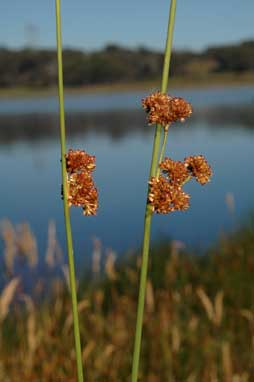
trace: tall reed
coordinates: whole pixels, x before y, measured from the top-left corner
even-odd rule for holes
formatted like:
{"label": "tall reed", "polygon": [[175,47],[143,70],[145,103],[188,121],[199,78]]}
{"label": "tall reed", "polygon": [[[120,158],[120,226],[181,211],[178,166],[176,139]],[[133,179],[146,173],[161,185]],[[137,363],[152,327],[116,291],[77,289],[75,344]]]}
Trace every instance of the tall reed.
{"label": "tall reed", "polygon": [[[145,296],[147,278],[148,260],[149,256],[150,238],[152,214],[153,213],[150,205],[147,200],[145,213],[144,226],[144,235],[143,242],[142,259],[140,281],[138,303],[136,326],[134,347],[131,382],[137,382],[139,365],[142,334],[143,316],[144,312]],[[162,77],[161,90],[162,94],[166,92],[168,86],[168,82],[170,63],[172,48],[173,34],[176,9],[176,0],[171,0],[171,4],[170,9],[166,44]],[[162,126],[157,123],[155,132],[152,156],[149,179],[157,174],[158,158],[161,140]]]}
{"label": "tall reed", "polygon": [[61,154],[62,185],[63,191],[64,219],[65,217],[66,236],[69,267],[69,275],[71,295],[73,319],[74,333],[76,356],[77,368],[78,382],[83,382],[83,372],[82,359],[80,335],[78,313],[75,269],[72,236],[69,207],[68,202],[68,191],[66,165],[66,161],[65,157],[66,153],[66,144],[65,121],[64,98],[63,75],[62,52],[61,14],[61,0],[55,0],[56,10],[56,26],[57,48],[58,70],[58,82],[59,104],[60,130]]}

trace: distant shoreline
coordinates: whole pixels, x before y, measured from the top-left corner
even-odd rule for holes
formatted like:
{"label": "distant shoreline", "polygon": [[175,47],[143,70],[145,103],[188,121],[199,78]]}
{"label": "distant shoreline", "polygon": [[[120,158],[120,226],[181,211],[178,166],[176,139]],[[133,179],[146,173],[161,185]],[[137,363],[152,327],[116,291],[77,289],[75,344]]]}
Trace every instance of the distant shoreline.
{"label": "distant shoreline", "polygon": [[[245,73],[237,75],[233,73],[226,73],[224,74],[218,73],[205,78],[174,77],[170,79],[169,83],[173,89],[188,89],[192,88],[195,89],[208,87],[210,88],[215,87],[219,87],[221,88],[226,87],[254,85],[254,73]],[[155,81],[133,82],[127,83],[104,84],[98,85],[90,85],[82,87],[65,87],[65,95],[76,94],[99,94],[145,90],[152,91],[159,88],[160,80]],[[40,97],[57,96],[57,87],[45,88],[36,88],[17,87],[13,88],[0,88],[0,99],[7,99],[33,97]]]}

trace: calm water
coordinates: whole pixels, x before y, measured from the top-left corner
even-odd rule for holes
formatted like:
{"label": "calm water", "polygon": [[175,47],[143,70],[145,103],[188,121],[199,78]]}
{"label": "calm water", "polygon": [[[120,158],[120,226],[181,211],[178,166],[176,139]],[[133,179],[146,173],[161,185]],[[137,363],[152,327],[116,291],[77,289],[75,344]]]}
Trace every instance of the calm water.
{"label": "calm water", "polygon": [[[229,231],[238,222],[244,221],[254,206],[253,156],[254,138],[254,113],[253,109],[254,87],[185,91],[180,94],[193,103],[195,113],[188,122],[171,129],[167,154],[179,161],[188,155],[204,153],[215,171],[211,183],[203,187],[193,181],[185,187],[191,194],[191,208],[185,213],[178,212],[168,216],[155,216],[153,220],[153,241],[167,237],[182,241],[188,245],[203,247],[214,241],[222,231]],[[100,194],[100,209],[97,217],[84,218],[80,209],[72,209],[72,218],[76,250],[80,260],[91,253],[92,237],[99,237],[105,247],[110,247],[119,252],[140,246],[142,238],[144,207],[153,136],[153,127],[146,127],[144,114],[139,106],[140,100],[145,94],[140,92],[109,95],[66,96],[68,139],[68,147],[84,149],[97,156],[97,168],[95,178]],[[62,213],[62,202],[60,198],[60,171],[57,112],[57,99],[53,98],[6,100],[0,100],[0,141],[1,185],[0,218],[8,218],[14,223],[29,222],[38,240],[40,251],[42,255],[46,248],[48,220],[52,219],[56,222],[58,239],[64,248],[64,225]],[[228,192],[234,196],[235,212],[233,216],[228,210],[225,199]]]}

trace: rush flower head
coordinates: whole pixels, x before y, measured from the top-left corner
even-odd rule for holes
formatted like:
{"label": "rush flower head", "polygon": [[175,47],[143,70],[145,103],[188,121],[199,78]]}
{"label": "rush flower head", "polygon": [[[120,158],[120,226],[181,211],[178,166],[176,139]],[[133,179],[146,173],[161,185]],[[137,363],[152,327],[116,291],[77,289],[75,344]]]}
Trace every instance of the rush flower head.
{"label": "rush flower head", "polygon": [[149,202],[152,207],[153,211],[160,214],[166,214],[172,212],[176,210],[186,210],[189,206],[189,202],[190,196],[182,191],[181,187],[180,187],[175,184],[173,184],[163,176],[158,177],[160,178],[152,177],[149,182],[150,188],[148,198]]}
{"label": "rush flower head", "polygon": [[204,184],[208,182],[212,173],[211,168],[204,157],[201,155],[196,156],[192,156],[185,158],[184,162],[175,161],[167,157],[159,164],[160,172],[160,176],[152,177],[149,182],[149,188],[148,201],[152,207],[153,212],[161,214],[166,214],[177,210],[184,211],[188,209],[190,204],[190,195],[183,191],[182,186],[194,176],[199,183]]}
{"label": "rush flower head", "polygon": [[83,210],[83,214],[87,216],[92,215],[96,215],[98,207],[98,193],[97,188],[94,187],[94,188],[90,190],[85,199],[85,203],[82,206]]}
{"label": "rush flower head", "polygon": [[185,158],[184,162],[187,169],[196,179],[201,185],[203,185],[210,181],[210,177],[212,176],[212,169],[203,155],[199,155],[195,156],[190,156],[186,158]]}
{"label": "rush flower head", "polygon": [[95,156],[90,155],[84,151],[80,150],[73,150],[71,148],[66,156],[66,170],[68,174],[68,200],[69,206],[78,206],[83,208],[83,213],[86,215],[95,215],[97,211],[98,205],[98,192],[93,180],[92,173],[96,166],[95,163]]}
{"label": "rush flower head", "polygon": [[172,204],[174,208],[174,210],[179,210],[184,211],[188,209],[190,205],[190,195],[184,192],[181,187],[175,187],[172,191]]}
{"label": "rush flower head", "polygon": [[172,211],[173,211],[173,209],[171,205],[172,200],[171,197],[172,194],[171,187],[170,183],[162,176],[158,178],[154,177],[153,176],[149,182],[150,188],[148,196],[148,199],[152,207],[153,211],[157,213],[166,214]]}
{"label": "rush flower head", "polygon": [[180,185],[184,183],[188,178],[189,177],[189,173],[184,163],[183,163],[179,161],[175,161],[167,157],[160,163],[160,169],[161,169],[163,173],[167,175],[173,184],[174,183]]}
{"label": "rush flower head", "polygon": [[170,123],[169,118],[169,103],[172,97],[166,94],[164,94],[158,91],[158,92],[153,93],[142,100],[142,104],[144,109],[145,109],[148,114],[148,120],[149,124],[153,124],[157,123],[160,124],[165,127],[166,126]]}
{"label": "rush flower head", "polygon": [[170,124],[179,120],[183,121],[192,114],[192,108],[190,104],[182,98],[176,97],[172,98],[172,97],[166,94],[159,92],[155,92],[150,95],[141,101],[144,108],[148,114],[148,120],[149,124],[157,123],[162,125],[166,130]]}
{"label": "rush flower head", "polygon": [[68,153],[67,155],[66,153],[66,166],[67,172],[71,174],[76,172],[85,171],[90,172],[94,170],[96,166],[95,163],[95,156],[92,156],[81,150],[74,150],[70,149]]}
{"label": "rush flower head", "polygon": [[98,207],[98,193],[93,181],[91,174],[85,172],[80,173],[74,173],[70,175],[68,185],[69,183],[69,194],[68,198],[69,206],[78,206],[82,207],[85,215],[95,215]]}
{"label": "rush flower head", "polygon": [[192,108],[191,104],[186,101],[182,98],[178,97],[175,97],[170,100],[170,110],[169,112],[171,121],[174,122],[178,121],[179,120],[182,122],[186,121],[185,120],[185,118],[190,117],[190,116],[192,113]]}

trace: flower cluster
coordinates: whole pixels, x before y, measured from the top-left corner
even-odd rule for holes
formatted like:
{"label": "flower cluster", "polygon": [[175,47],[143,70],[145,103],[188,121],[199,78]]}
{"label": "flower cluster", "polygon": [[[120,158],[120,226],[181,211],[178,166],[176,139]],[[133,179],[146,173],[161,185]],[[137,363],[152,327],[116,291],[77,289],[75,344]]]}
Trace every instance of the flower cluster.
{"label": "flower cluster", "polygon": [[189,175],[189,173],[184,163],[183,163],[179,161],[175,161],[167,157],[159,164],[160,168],[165,175],[169,178],[173,184],[181,185],[182,184],[188,179]]}
{"label": "flower cluster", "polygon": [[192,156],[185,158],[184,162],[175,161],[167,157],[159,165],[161,172],[160,176],[151,178],[149,182],[149,191],[148,200],[154,212],[161,214],[166,214],[178,210],[184,211],[188,209],[190,204],[190,195],[183,191],[182,186],[194,176],[198,182],[203,185],[209,181],[212,174],[211,168],[204,157],[201,155],[196,156]]}
{"label": "flower cluster", "polygon": [[198,155],[196,156],[191,156],[187,157],[184,161],[185,165],[188,170],[196,179],[201,185],[203,185],[207,183],[212,175],[212,171],[210,166],[206,160],[203,155]]}
{"label": "flower cluster", "polygon": [[95,163],[95,156],[92,156],[81,150],[73,150],[71,148],[66,156],[66,164],[67,172],[70,173],[74,173],[83,171],[86,172],[90,172],[94,170],[96,166]]}
{"label": "flower cluster", "polygon": [[68,175],[68,200],[69,206],[82,206],[84,215],[95,215],[97,211],[98,205],[98,192],[93,180],[92,173],[96,166],[95,163],[95,156],[88,155],[85,151],[77,150],[73,150],[71,148],[66,156],[66,168]]}
{"label": "flower cluster", "polygon": [[181,187],[173,183],[163,176],[157,177],[152,177],[149,183],[150,186],[148,198],[149,202],[151,205],[154,212],[161,214],[166,214],[173,211],[178,210],[184,210],[188,209],[190,196],[183,191]]}
{"label": "flower cluster", "polygon": [[167,130],[169,126],[172,122],[180,121],[183,122],[186,118],[190,116],[192,112],[191,104],[186,101],[182,98],[176,97],[172,97],[166,94],[159,92],[155,92],[150,95],[141,101],[144,108],[148,114],[148,120],[149,124],[153,124],[157,123],[160,124]]}

